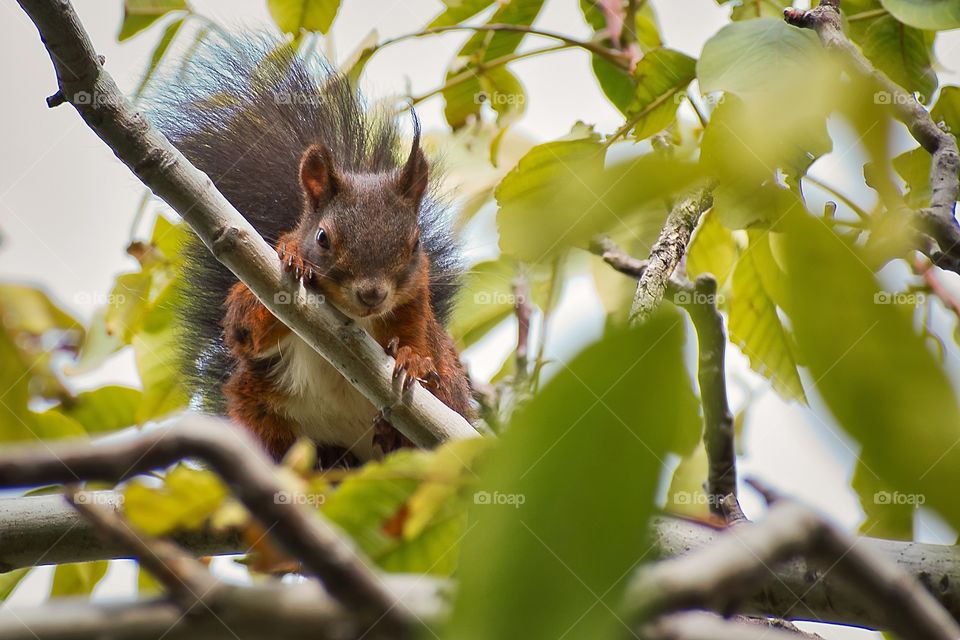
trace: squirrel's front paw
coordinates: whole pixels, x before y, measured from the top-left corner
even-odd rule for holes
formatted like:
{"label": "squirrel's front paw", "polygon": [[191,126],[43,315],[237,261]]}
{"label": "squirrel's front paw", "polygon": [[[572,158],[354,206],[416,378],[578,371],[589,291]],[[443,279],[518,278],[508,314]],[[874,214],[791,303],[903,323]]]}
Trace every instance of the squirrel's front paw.
{"label": "squirrel's front paw", "polygon": [[403,391],[407,391],[414,381],[418,381],[426,387],[434,387],[439,383],[440,378],[430,357],[423,357],[418,355],[408,346],[399,347],[399,339],[395,337],[388,344],[385,350],[387,354],[395,358],[395,365],[393,375],[394,379],[400,378]]}
{"label": "squirrel's front paw", "polygon": [[298,241],[285,235],[279,241],[276,248],[283,269],[286,273],[290,274],[297,280],[307,284],[313,280],[314,276],[314,268],[305,262],[300,253]]}

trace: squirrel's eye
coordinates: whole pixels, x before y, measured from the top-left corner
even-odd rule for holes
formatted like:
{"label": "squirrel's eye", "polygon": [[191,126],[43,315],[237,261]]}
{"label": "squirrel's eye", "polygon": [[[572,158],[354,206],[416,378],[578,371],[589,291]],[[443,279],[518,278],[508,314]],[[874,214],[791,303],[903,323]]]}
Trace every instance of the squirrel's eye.
{"label": "squirrel's eye", "polygon": [[324,228],[319,228],[316,235],[316,241],[318,245],[325,249],[329,249],[329,241],[327,233]]}

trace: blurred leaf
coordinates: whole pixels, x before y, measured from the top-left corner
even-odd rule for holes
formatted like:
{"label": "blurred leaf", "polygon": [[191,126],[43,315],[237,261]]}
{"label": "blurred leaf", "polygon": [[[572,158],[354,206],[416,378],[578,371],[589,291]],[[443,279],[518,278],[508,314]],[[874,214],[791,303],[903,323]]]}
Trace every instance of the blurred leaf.
{"label": "blurred leaf", "polygon": [[79,321],[56,305],[43,291],[31,287],[9,284],[0,284],[0,319],[7,328],[13,328],[18,331],[25,331],[38,336],[55,329],[76,331],[81,336],[83,328]]}
{"label": "blurred leaf", "polygon": [[271,17],[281,31],[297,36],[303,31],[318,32],[324,34],[328,32],[340,7],[340,0],[267,0],[267,4]]}
{"label": "blurred leaf", "polygon": [[946,86],[941,89],[939,97],[931,112],[934,122],[944,122],[948,132],[952,132],[955,136],[960,135],[960,87],[952,86]]}
{"label": "blurred leaf", "polygon": [[446,8],[429,24],[427,28],[432,28],[456,25],[468,19],[494,3],[497,0],[441,0]]}
{"label": "blurred leaf", "polygon": [[10,335],[6,331],[0,330],[0,400],[0,441],[22,440],[35,437],[32,427],[32,414],[28,411],[30,376],[29,371],[22,361],[18,350]]}
{"label": "blurred leaf", "polygon": [[30,572],[31,568],[24,568],[16,569],[0,574],[0,602],[5,601],[16,588],[27,574]]}
{"label": "blurred leaf", "polygon": [[136,364],[143,388],[143,395],[135,416],[135,422],[139,425],[185,407],[189,399],[178,365],[178,341],[181,337],[176,321],[177,287],[171,283],[162,293],[151,308],[143,317],[140,329],[132,341]]}
{"label": "blurred leaf", "polygon": [[143,395],[140,390],[121,386],[105,386],[95,390],[81,393],[67,403],[63,403],[58,409],[60,413],[78,422],[87,433],[101,433],[114,431],[137,424],[135,416]]}
{"label": "blurred leaf", "polygon": [[807,402],[792,349],[792,342],[777,312],[776,300],[778,296],[764,278],[763,271],[777,272],[781,271],[770,253],[769,234],[761,232],[750,233],[750,243],[737,262],[733,275],[731,299],[728,304],[730,341],[739,346],[748,358],[751,368],[768,379],[776,391],[786,399]]}
{"label": "blurred leaf", "polygon": [[782,19],[783,13],[783,3],[776,0],[737,0],[732,2],[731,19],[735,21],[742,21],[770,17]]}
{"label": "blurred leaf", "polygon": [[592,237],[615,226],[624,226],[632,214],[655,215],[660,222],[666,211],[649,206],[690,185],[700,174],[698,166],[649,154],[603,168],[603,148],[592,134],[587,137],[556,141],[534,147],[502,181],[495,191],[500,210],[497,217],[501,250],[534,265],[562,252],[567,246],[585,246]]}
{"label": "blurred leaf", "polygon": [[926,103],[931,99],[938,84],[936,75],[931,66],[931,56],[930,45],[922,31],[903,25],[890,15],[874,20],[866,31],[861,45],[865,56],[879,69],[887,74],[895,82],[911,92],[918,92],[922,97],[922,102]]}
{"label": "blurred leaf", "polygon": [[687,86],[695,78],[696,68],[696,60],[680,52],[669,49],[656,49],[647,53],[638,63],[634,74],[637,82],[634,96],[628,105],[626,115],[629,120],[637,120],[632,132],[635,139],[642,140],[664,129],[674,121],[679,100]]}
{"label": "blurred leaf", "polygon": [[449,328],[452,337],[464,346],[469,346],[514,312],[512,282],[516,272],[515,264],[507,258],[502,257],[496,260],[486,261],[473,266],[468,274],[458,303],[455,307]]}
{"label": "blurred leaf", "polygon": [[179,30],[183,25],[185,18],[177,18],[168,25],[153,51],[147,67],[140,81],[133,94],[133,100],[137,101],[142,95],[158,66],[176,35]]}
{"label": "blurred leaf", "polygon": [[786,24],[782,18],[764,18],[728,24],[707,41],[697,65],[697,74],[701,91],[707,93],[723,90],[747,98],[757,93],[764,93],[784,84],[784,78],[808,76],[824,57],[822,47],[813,31],[800,29]]}
{"label": "blurred leaf", "polygon": [[151,25],[166,14],[175,11],[190,11],[185,0],[124,0],[124,13],[123,20],[117,39],[121,42],[130,38]]}
{"label": "blurred leaf", "polygon": [[148,571],[138,564],[137,583],[137,595],[141,597],[159,595],[165,590],[156,578]]}
{"label": "blurred leaf", "polygon": [[960,411],[953,387],[920,336],[914,331],[910,311],[896,304],[884,304],[890,299],[881,292],[873,275],[852,248],[818,221],[797,215],[785,237],[787,269],[790,281],[788,312],[801,352],[820,393],[840,425],[863,446],[859,457],[890,488],[922,499],[955,527],[960,526],[960,514],[954,488],[960,485]]}
{"label": "blurred leaf", "polygon": [[852,487],[857,493],[866,517],[860,528],[862,535],[888,539],[913,540],[913,522],[914,506],[900,501],[899,494],[886,487],[862,461],[858,461],[852,480]]}
{"label": "blurred leaf", "polygon": [[109,297],[105,320],[105,326],[108,334],[118,336],[123,342],[128,344],[138,329],[141,321],[149,306],[149,293],[152,282],[151,274],[147,272],[125,274],[118,276],[113,290]]}
{"label": "blurred leaf", "polygon": [[901,22],[920,29],[941,30],[960,28],[960,3],[956,0],[880,0],[882,6]]}
{"label": "blurred leaf", "polygon": [[702,441],[691,454],[681,460],[674,472],[667,492],[665,508],[670,513],[697,519],[707,519],[710,513],[708,498],[704,490],[704,484],[706,480],[708,471],[708,461],[705,448]]}
{"label": "blurred leaf", "polygon": [[145,533],[157,536],[184,529],[195,529],[211,517],[227,496],[227,490],[220,478],[211,471],[192,468],[180,463],[166,474],[161,487],[151,486],[136,479],[123,488],[123,512],[130,523]]}
{"label": "blurred leaf", "polygon": [[36,437],[45,440],[50,440],[64,438],[76,438],[85,436],[86,432],[82,424],[56,409],[50,409],[43,412],[33,414],[32,426]]}
{"label": "blurred leaf", "polygon": [[379,34],[376,29],[372,29],[359,43],[352,53],[345,58],[341,66],[340,70],[349,80],[355,84],[358,82],[367,64],[377,50],[377,45],[379,41]]}
{"label": "blurred leaf", "polygon": [[898,174],[902,177],[907,187],[906,202],[913,208],[921,208],[927,206],[931,197],[930,176],[932,161],[930,154],[924,148],[918,147],[893,158],[893,165]]}
{"label": "blurred leaf", "polygon": [[50,594],[51,598],[89,595],[97,584],[104,576],[109,565],[109,561],[97,561],[93,562],[75,563],[58,565],[55,570]]}
{"label": "blurred leaf", "polygon": [[719,216],[712,208],[703,217],[692,239],[687,256],[687,270],[690,278],[694,279],[699,275],[707,273],[712,274],[716,279],[719,289],[724,284],[733,270],[738,258],[739,249],[732,233],[720,221]]}
{"label": "blurred leaf", "polygon": [[151,235],[151,245],[159,251],[165,260],[169,261],[176,268],[182,261],[182,250],[193,231],[184,223],[176,224],[169,221],[162,215],[158,215]]}
{"label": "blurred leaf", "polygon": [[94,313],[79,350],[78,359],[65,367],[65,374],[70,375],[80,375],[95,370],[118,351],[126,345],[120,335],[107,333],[106,322],[108,307],[102,307]]}
{"label": "blurred leaf", "polygon": [[623,631],[616,615],[630,569],[640,562],[663,457],[675,429],[686,430],[699,423],[690,377],[682,365],[683,328],[680,321],[658,316],[636,331],[611,329],[601,341],[587,348],[546,384],[541,393],[516,413],[511,426],[483,466],[480,490],[475,493],[459,571],[460,582],[451,619],[441,637],[462,640],[500,638],[550,639],[611,638]]}

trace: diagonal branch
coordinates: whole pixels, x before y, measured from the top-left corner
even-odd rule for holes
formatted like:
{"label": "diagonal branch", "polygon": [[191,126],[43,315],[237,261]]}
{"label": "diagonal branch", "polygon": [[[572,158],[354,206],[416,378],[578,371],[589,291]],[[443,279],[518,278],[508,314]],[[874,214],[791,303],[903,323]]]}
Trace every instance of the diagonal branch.
{"label": "diagonal branch", "polygon": [[932,193],[929,207],[917,211],[921,228],[939,243],[939,251],[934,251],[930,257],[941,266],[955,271],[960,257],[960,226],[954,216],[955,205],[960,194],[960,154],[955,136],[943,130],[934,122],[929,113],[913,96],[872,65],[862,53],[844,34],[839,0],[821,0],[818,7],[810,10],[784,9],[785,20],[794,26],[814,29],[826,49],[838,52],[855,72],[871,79],[891,97],[889,101],[895,117],[905,124],[914,138],[932,157],[930,180]]}
{"label": "diagonal branch", "polygon": [[181,419],[175,426],[143,432],[124,440],[106,443],[56,442],[43,447],[8,447],[0,458],[0,486],[30,486],[91,480],[117,482],[148,470],[165,467],[186,457],[196,457],[208,463],[230,487],[237,497],[287,553],[301,562],[308,572],[320,578],[332,596],[363,620],[374,622],[404,638],[411,624],[407,609],[383,585],[374,571],[354,547],[314,509],[281,498],[285,489],[276,476],[273,465],[247,432],[227,422],[211,418],[192,415]]}
{"label": "diagonal branch", "polygon": [[[216,257],[244,282],[270,311],[328,360],[344,376],[404,434],[418,446],[431,446],[449,439],[478,436],[466,420],[416,383],[403,398],[392,377],[393,362],[359,325],[328,305],[307,304],[301,284],[292,285],[283,275],[276,255],[243,217],[216,189],[210,179],[187,161],[128,101],[97,58],[92,43],[68,0],[19,0],[21,6],[37,27],[50,56],[59,82],[58,97],[73,104],[83,119],[143,183],[181,215]],[[293,304],[279,304],[275,293],[286,290],[293,294]]]}

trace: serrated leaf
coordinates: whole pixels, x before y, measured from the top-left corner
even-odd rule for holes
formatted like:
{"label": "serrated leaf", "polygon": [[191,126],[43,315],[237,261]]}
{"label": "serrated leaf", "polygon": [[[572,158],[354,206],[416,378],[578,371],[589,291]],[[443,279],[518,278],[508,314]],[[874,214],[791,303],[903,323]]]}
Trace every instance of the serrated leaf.
{"label": "serrated leaf", "polygon": [[922,498],[926,507],[937,510],[952,527],[960,526],[960,506],[955,497],[960,482],[960,410],[952,383],[914,329],[911,312],[898,304],[887,304],[873,273],[857,255],[858,247],[851,246],[816,220],[797,215],[785,237],[790,300],[786,307],[799,347],[822,398],[842,428],[861,445],[860,457],[890,489]]}
{"label": "serrated leaf", "polygon": [[55,570],[50,594],[51,598],[89,595],[105,574],[109,565],[108,561],[76,563],[58,565]]}
{"label": "serrated leaf", "polygon": [[656,49],[649,52],[638,62],[634,75],[636,79],[635,93],[627,108],[627,120],[637,120],[632,132],[635,139],[642,140],[664,129],[674,121],[679,103],[677,98],[682,97],[683,92],[696,75],[696,60],[682,53],[669,49]]}
{"label": "serrated leaf", "polygon": [[464,640],[496,638],[555,639],[561,636],[568,640],[614,637],[623,630],[616,613],[630,569],[636,565],[646,534],[662,458],[672,439],[672,430],[700,426],[690,379],[682,364],[683,329],[680,321],[658,316],[636,331],[610,329],[601,341],[587,348],[546,384],[540,394],[516,413],[511,425],[485,463],[470,515],[472,527],[466,534],[452,616],[440,637]]}
{"label": "serrated leaf", "polygon": [[880,0],[883,7],[899,20],[904,23],[920,29],[941,30],[960,28],[960,1],[956,0]]}
{"label": "serrated leaf", "polygon": [[749,245],[739,258],[733,274],[731,299],[728,304],[730,341],[739,346],[748,358],[752,369],[767,378],[783,398],[807,402],[797,368],[796,359],[792,350],[792,342],[777,312],[776,302],[777,294],[771,290],[761,273],[765,269],[780,270],[770,255],[768,233],[751,233]]}
{"label": "serrated leaf", "polygon": [[281,31],[298,36],[302,31],[315,32],[326,34],[329,30],[340,7],[340,0],[267,0],[268,9],[273,20]]}
{"label": "serrated leaf", "polygon": [[687,256],[687,270],[691,279],[702,274],[712,274],[716,280],[719,288],[724,284],[733,270],[736,263],[739,251],[736,241],[731,231],[720,222],[719,215],[712,209],[703,216],[691,241]]}

